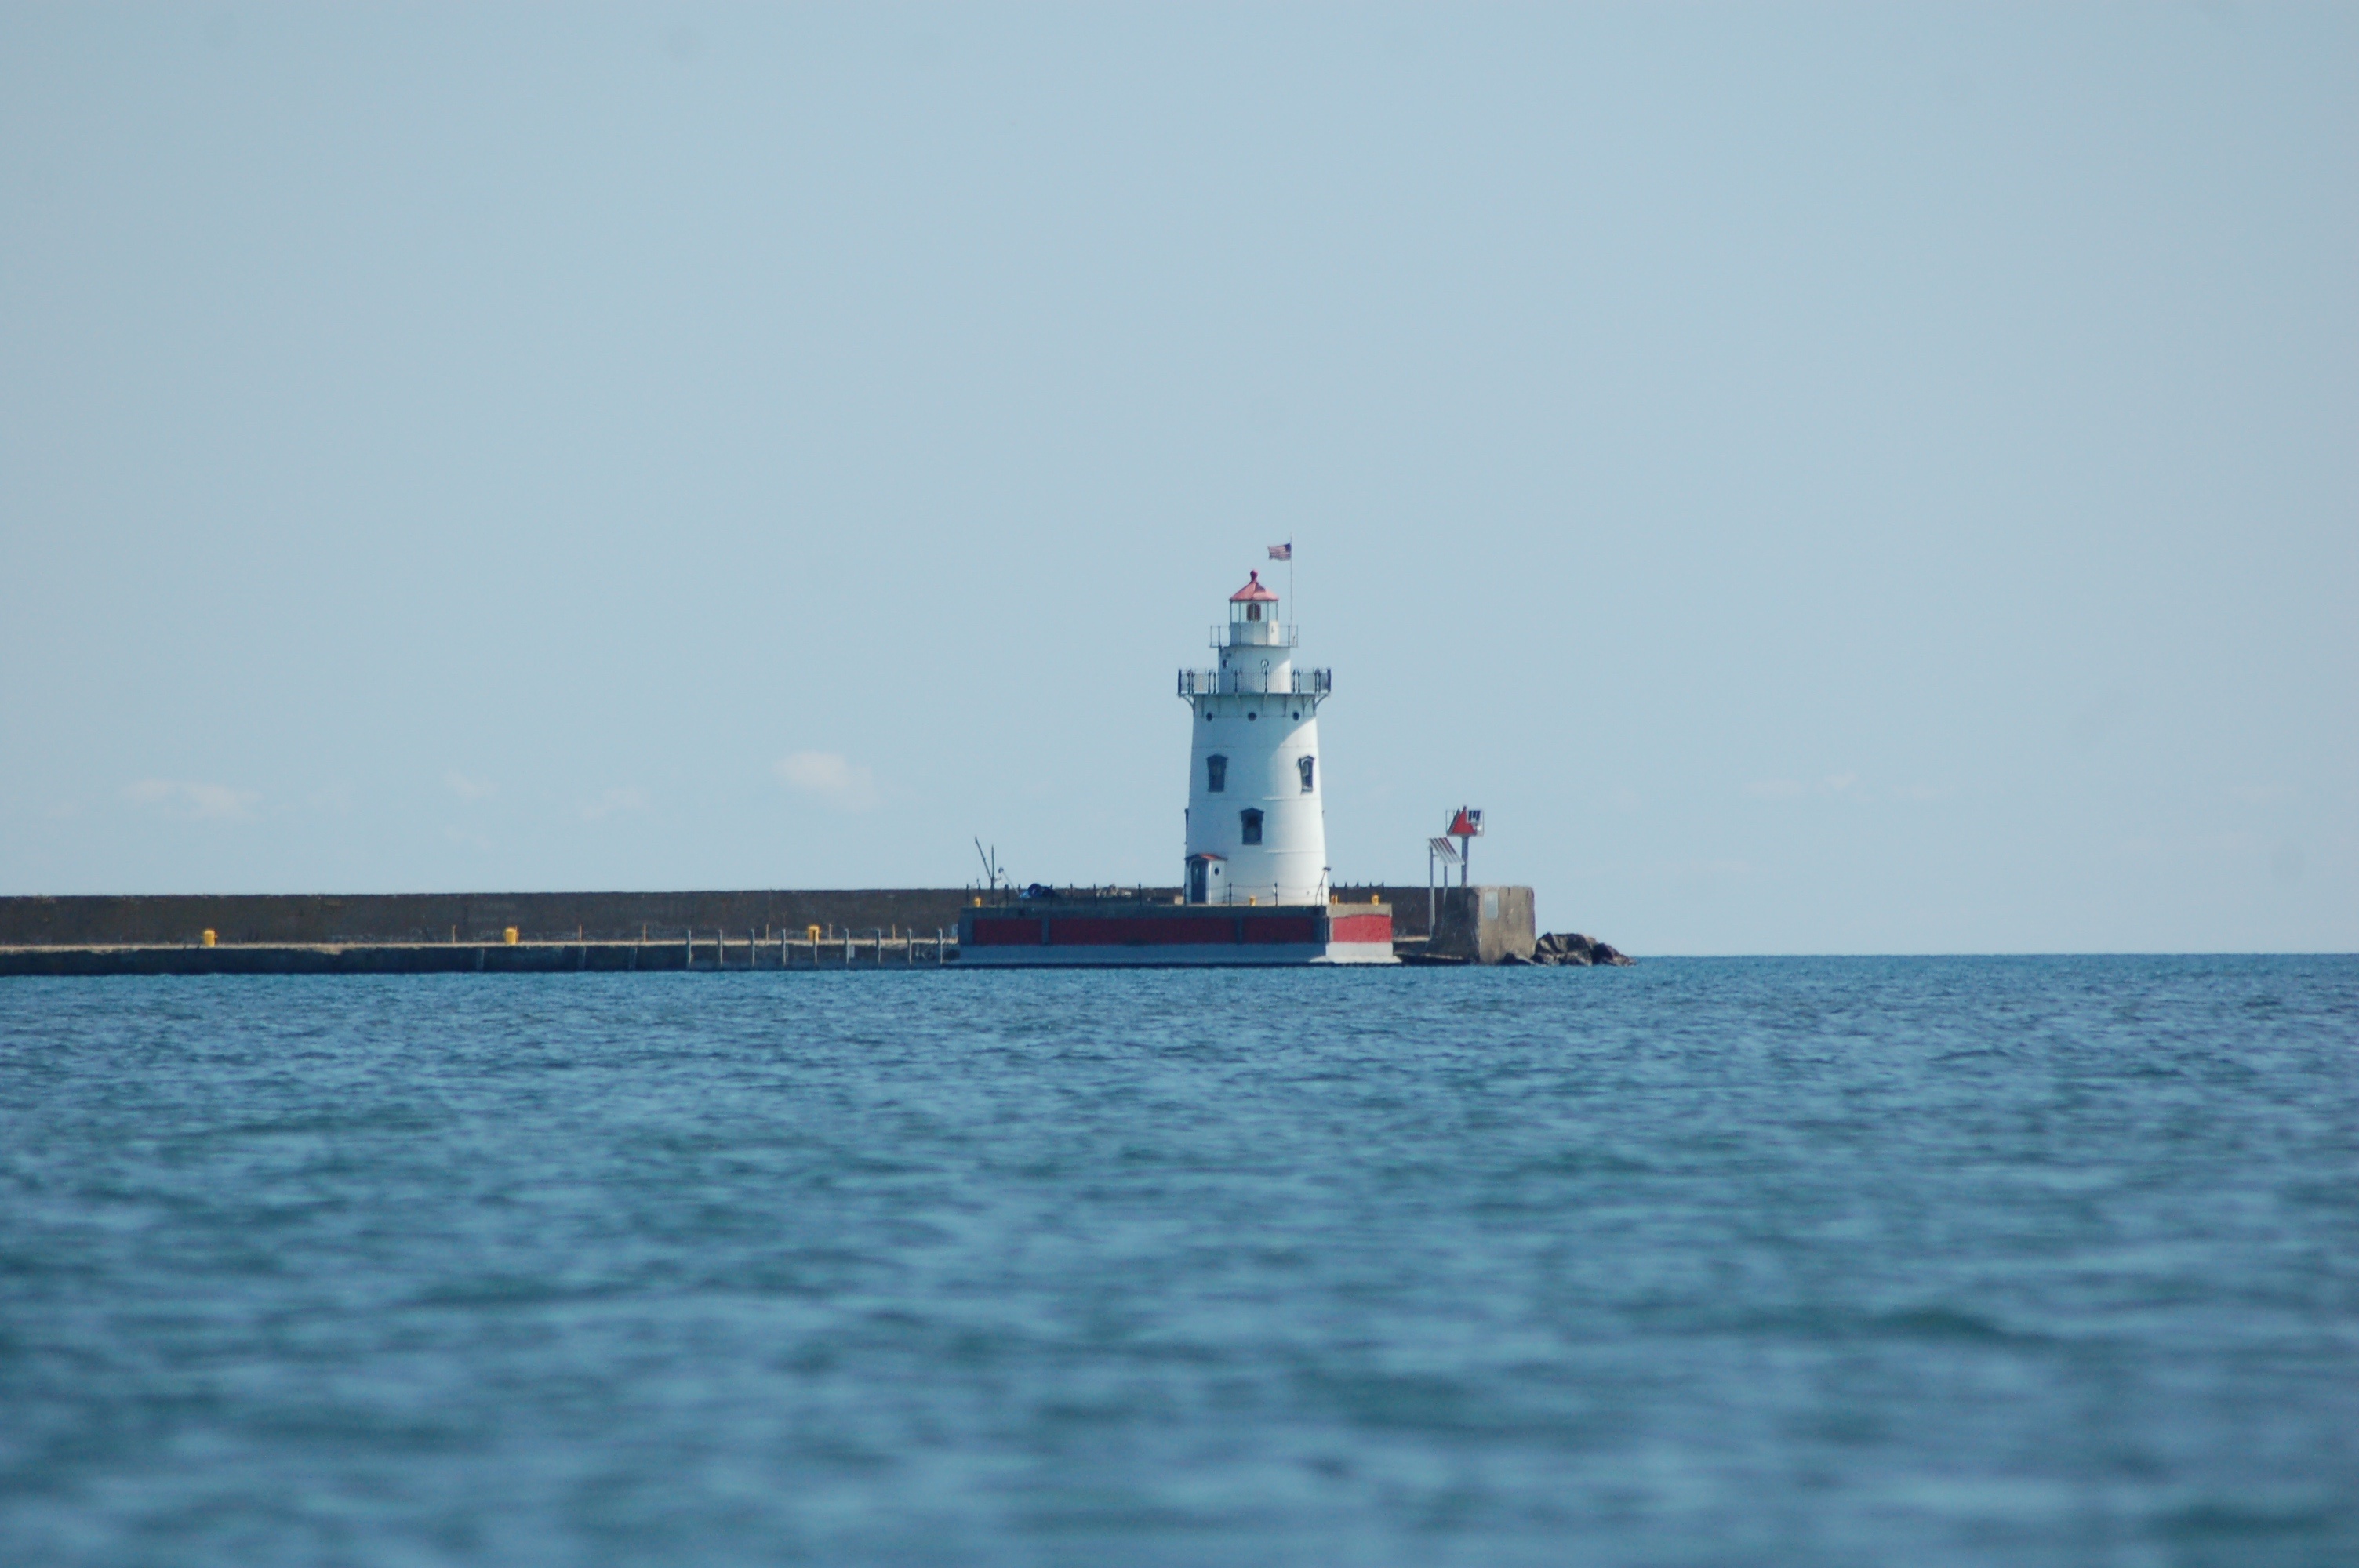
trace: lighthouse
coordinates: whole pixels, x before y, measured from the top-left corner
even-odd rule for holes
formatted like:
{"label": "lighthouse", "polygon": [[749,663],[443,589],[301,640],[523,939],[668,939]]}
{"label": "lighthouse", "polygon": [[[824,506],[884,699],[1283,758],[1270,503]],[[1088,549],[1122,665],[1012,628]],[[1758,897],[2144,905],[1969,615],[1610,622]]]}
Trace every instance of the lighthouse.
{"label": "lighthouse", "polygon": [[1218,667],[1180,671],[1178,694],[1190,704],[1192,733],[1182,897],[1193,904],[1326,905],[1330,894],[1317,725],[1318,708],[1332,691],[1331,671],[1296,668],[1297,628],[1282,620],[1280,598],[1254,574],[1229,600],[1227,621],[1211,633]]}
{"label": "lighthouse", "polygon": [[1317,710],[1332,688],[1329,671],[1295,668],[1296,630],[1281,620],[1279,597],[1255,575],[1230,599],[1227,622],[1212,629],[1218,667],[1179,671],[1178,694],[1188,702],[1192,734],[1183,880],[1176,899],[1169,889],[993,889],[976,894],[960,920],[958,962],[963,967],[1382,965],[1395,963],[1391,909],[1382,902],[1335,903],[1326,860]]}

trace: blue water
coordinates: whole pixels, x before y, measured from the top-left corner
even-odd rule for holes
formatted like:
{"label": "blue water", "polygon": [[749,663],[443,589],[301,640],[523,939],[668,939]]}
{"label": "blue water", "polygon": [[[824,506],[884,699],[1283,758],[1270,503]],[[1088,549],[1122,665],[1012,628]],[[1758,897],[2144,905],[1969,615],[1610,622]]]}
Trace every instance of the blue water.
{"label": "blue water", "polygon": [[2359,959],[2236,958],[1654,961],[1630,970],[500,977],[0,982],[0,1562],[342,1563],[2359,1563]]}

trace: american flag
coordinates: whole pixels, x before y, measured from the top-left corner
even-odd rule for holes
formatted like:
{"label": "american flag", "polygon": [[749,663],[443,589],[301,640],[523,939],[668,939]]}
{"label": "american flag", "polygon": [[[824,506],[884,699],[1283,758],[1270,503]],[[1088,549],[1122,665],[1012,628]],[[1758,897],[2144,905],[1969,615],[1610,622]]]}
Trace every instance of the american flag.
{"label": "american flag", "polygon": [[1267,549],[1269,558],[1275,560],[1290,561],[1292,557],[1292,546],[1290,542],[1269,546]]}

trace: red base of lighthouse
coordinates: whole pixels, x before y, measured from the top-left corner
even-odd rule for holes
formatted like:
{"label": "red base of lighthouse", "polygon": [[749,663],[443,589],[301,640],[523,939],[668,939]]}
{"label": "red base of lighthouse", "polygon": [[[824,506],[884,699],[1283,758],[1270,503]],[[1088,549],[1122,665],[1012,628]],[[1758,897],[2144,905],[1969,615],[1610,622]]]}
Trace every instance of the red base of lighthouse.
{"label": "red base of lighthouse", "polygon": [[1132,967],[1268,966],[1393,963],[1390,906],[1379,904],[1268,906],[1201,905],[1082,900],[1037,899],[968,909],[960,921],[958,962],[963,967]]}

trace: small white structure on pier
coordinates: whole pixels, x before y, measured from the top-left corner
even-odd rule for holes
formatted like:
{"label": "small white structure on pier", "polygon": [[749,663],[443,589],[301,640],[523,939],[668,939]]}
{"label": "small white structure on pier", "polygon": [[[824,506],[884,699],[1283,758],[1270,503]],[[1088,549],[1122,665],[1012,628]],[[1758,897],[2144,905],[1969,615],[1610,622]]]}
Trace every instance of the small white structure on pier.
{"label": "small white structure on pier", "polygon": [[1279,596],[1259,582],[1257,571],[1231,599],[1227,623],[1212,631],[1220,663],[1216,669],[1180,671],[1178,694],[1190,704],[1193,733],[1183,888],[1188,903],[1326,905],[1329,890],[1316,712],[1332,689],[1330,670],[1296,670],[1297,628],[1281,621]]}

